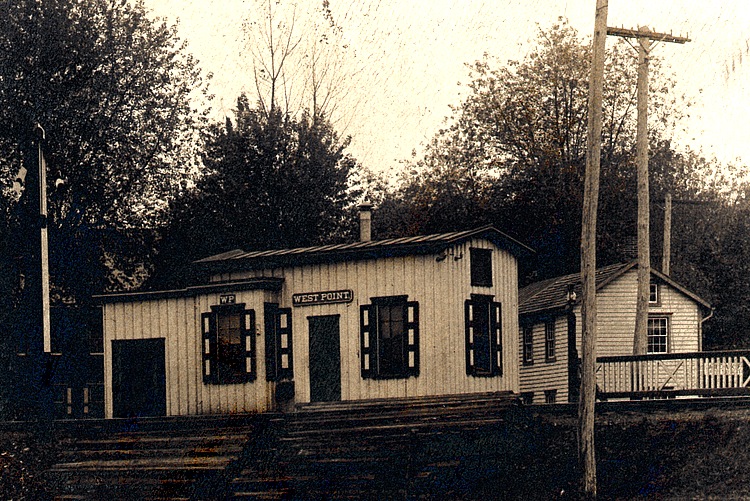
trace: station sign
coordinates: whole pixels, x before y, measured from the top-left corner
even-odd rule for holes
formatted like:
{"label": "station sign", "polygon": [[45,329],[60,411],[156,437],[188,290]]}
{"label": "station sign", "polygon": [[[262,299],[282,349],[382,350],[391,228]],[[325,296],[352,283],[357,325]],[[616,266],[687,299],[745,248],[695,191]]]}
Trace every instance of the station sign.
{"label": "station sign", "polygon": [[352,290],[338,290],[334,291],[310,292],[293,294],[292,299],[292,303],[294,307],[344,303],[353,302],[354,294]]}

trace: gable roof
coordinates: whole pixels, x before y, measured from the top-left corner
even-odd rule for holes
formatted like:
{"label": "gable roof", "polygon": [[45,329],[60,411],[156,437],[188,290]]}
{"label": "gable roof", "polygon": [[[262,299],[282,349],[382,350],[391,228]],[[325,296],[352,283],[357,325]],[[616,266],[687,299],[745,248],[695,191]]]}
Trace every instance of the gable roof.
{"label": "gable roof", "polygon": [[[530,284],[519,290],[519,315],[530,314],[562,309],[568,305],[568,291],[571,286],[577,296],[576,303],[580,303],[581,297],[581,276],[579,272]],[[598,268],[595,275],[596,289],[598,291],[630,270],[637,267],[637,261],[627,262]],[[651,275],[666,283],[701,305],[706,309],[710,309],[710,304],[695,294],[665,275],[651,268]]]}
{"label": "gable roof", "polygon": [[197,260],[195,264],[213,271],[232,269],[264,269],[288,266],[381,258],[390,257],[438,253],[454,245],[476,238],[486,239],[517,257],[534,251],[527,246],[491,226],[485,226],[478,229],[430,235],[366,241],[342,244],[335,244],[301,248],[258,251],[245,251],[238,249]]}

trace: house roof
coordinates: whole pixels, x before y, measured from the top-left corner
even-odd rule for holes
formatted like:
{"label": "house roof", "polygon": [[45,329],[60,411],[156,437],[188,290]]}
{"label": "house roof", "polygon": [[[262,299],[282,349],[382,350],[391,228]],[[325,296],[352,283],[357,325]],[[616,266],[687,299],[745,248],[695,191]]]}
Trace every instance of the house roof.
{"label": "house roof", "polygon": [[[530,284],[519,290],[519,315],[525,315],[566,308],[568,301],[568,291],[571,286],[577,296],[576,303],[580,303],[581,295],[581,276],[579,272]],[[597,269],[595,277],[597,291],[601,289],[630,270],[637,267],[637,260],[603,267]],[[651,268],[651,275],[666,283],[701,305],[706,309],[710,309],[710,304],[695,294],[665,275]]]}
{"label": "house roof", "polygon": [[532,249],[491,226],[484,226],[477,229],[439,234],[378,240],[300,248],[257,251],[234,250],[194,261],[198,265],[216,271],[230,269],[264,269],[295,265],[371,259],[377,258],[438,253],[452,246],[474,238],[484,238],[517,256],[534,252]]}

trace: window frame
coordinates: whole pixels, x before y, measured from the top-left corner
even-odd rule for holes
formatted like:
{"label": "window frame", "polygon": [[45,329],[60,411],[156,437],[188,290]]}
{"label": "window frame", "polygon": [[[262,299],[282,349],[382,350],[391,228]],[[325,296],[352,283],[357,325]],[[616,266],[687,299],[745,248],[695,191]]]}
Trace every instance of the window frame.
{"label": "window frame", "polygon": [[[670,353],[671,329],[671,320],[670,315],[664,314],[657,314],[653,315],[649,315],[647,323],[647,354],[663,354]],[[664,342],[659,344],[659,346],[664,346],[664,351],[654,351],[652,348],[657,344],[652,340],[657,336],[653,333],[652,322],[657,321],[664,321],[664,335],[659,334],[658,336],[664,338]]]}
{"label": "window frame", "polygon": [[[503,375],[503,351],[502,304],[494,300],[494,296],[486,295],[472,294],[470,299],[465,300],[465,338],[466,372],[468,376],[479,377],[495,377]],[[479,334],[488,336],[487,345],[489,352],[489,367],[478,367],[476,354],[477,344],[477,327],[483,328],[486,324],[487,332],[479,332]],[[474,311],[476,305],[486,305],[488,317],[486,323],[478,324]]]}
{"label": "window frame", "polygon": [[[651,306],[661,306],[661,291],[658,282],[650,282],[649,287],[649,299],[648,304]],[[652,301],[652,297],[654,298]]]}
{"label": "window frame", "polygon": [[545,362],[550,363],[556,361],[556,336],[555,319],[551,319],[546,321],[544,325],[545,337]]}
{"label": "window frame", "polygon": [[492,249],[478,248],[473,247],[469,249],[470,257],[470,271],[471,285],[478,287],[493,287],[493,253]]}
{"label": "window frame", "polygon": [[534,332],[534,325],[526,325],[522,327],[522,362],[524,366],[530,366],[534,364],[533,344]]}
{"label": "window frame", "polygon": [[[366,379],[405,379],[419,376],[420,359],[419,354],[419,303],[415,301],[409,301],[406,295],[372,297],[369,304],[360,305],[360,336],[361,378]],[[399,367],[395,370],[387,367],[385,363],[388,347],[383,337],[383,330],[384,313],[386,309],[390,310],[395,308],[401,308],[400,331],[402,356]]]}
{"label": "window frame", "polygon": [[[245,309],[245,303],[211,306],[211,311],[202,313],[201,318],[202,344],[201,342],[203,378],[203,383],[220,385],[231,384],[243,384],[254,381],[256,377],[256,342],[255,311],[251,309]],[[221,355],[219,348],[219,317],[223,315],[235,315],[239,315],[240,355],[244,362],[245,371],[227,372],[220,369],[228,361],[218,360]],[[236,365],[239,360],[233,360]]]}

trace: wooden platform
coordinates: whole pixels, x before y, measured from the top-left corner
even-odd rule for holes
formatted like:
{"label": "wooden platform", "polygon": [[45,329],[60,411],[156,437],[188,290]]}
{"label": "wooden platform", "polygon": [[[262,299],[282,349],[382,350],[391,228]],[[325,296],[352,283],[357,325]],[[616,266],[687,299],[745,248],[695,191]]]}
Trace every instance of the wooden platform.
{"label": "wooden platform", "polygon": [[505,454],[497,449],[488,456],[488,440],[493,431],[499,433],[510,413],[517,408],[517,401],[511,393],[489,393],[485,394],[303,405],[290,414],[265,414],[252,416],[175,418],[143,421],[129,424],[123,421],[101,421],[87,427],[78,423],[66,434],[60,432],[61,458],[47,474],[56,487],[57,499],[343,499],[439,497],[477,475],[492,473],[493,454]]}

